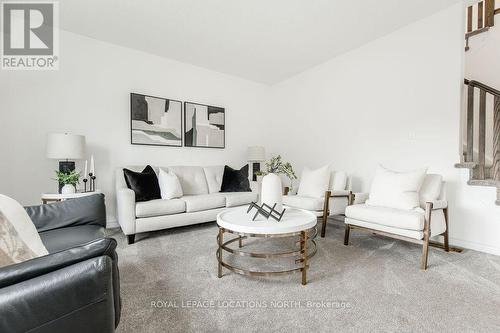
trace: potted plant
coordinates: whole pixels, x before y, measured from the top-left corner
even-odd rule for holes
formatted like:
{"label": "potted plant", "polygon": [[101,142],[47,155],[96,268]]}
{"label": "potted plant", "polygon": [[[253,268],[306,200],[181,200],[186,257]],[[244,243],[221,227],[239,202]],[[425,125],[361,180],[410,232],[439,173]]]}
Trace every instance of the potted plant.
{"label": "potted plant", "polygon": [[279,155],[271,158],[266,164],[266,174],[262,180],[262,187],[261,194],[262,202],[272,206],[275,204],[278,211],[282,210],[282,183],[279,175],[282,174],[289,178],[291,183],[290,187],[291,189],[293,180],[297,178],[292,166],[289,162],[283,162],[281,156]]}
{"label": "potted plant", "polygon": [[79,184],[80,173],[74,170],[67,173],[59,171],[54,171],[56,172],[56,176],[55,180],[56,180],[61,184],[63,185],[61,192],[63,194],[71,194],[76,192],[76,184]]}
{"label": "potted plant", "polygon": [[262,171],[256,171],[255,173],[257,182],[259,182],[260,183],[265,175],[266,174]]}

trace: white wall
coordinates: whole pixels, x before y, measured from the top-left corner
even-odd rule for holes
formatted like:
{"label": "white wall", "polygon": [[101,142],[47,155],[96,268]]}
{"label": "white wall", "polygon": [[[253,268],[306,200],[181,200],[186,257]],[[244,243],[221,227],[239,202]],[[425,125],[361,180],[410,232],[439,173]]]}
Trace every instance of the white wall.
{"label": "white wall", "polygon": [[272,150],[280,153],[300,171],[304,166],[318,167],[330,163],[334,168],[347,171],[353,176],[353,185],[355,191],[368,191],[376,167],[380,163],[391,168],[403,170],[428,166],[429,172],[442,174],[448,183],[452,243],[459,245],[500,254],[500,208],[494,205],[495,196],[492,189],[472,189],[465,184],[464,173],[452,166],[459,161],[459,140],[461,91],[463,76],[463,27],[464,13],[461,5],[456,5],[292,78],[273,87],[274,109],[276,138],[272,143]]}
{"label": "white wall", "polygon": [[[0,72],[0,192],[13,197],[26,205],[40,203],[40,192],[56,190],[56,182],[51,179],[58,166],[57,161],[47,159],[45,155],[47,132],[68,132],[86,135],[88,156],[93,153],[96,159],[97,187],[105,192],[111,222],[114,218],[115,207],[113,170],[121,165],[150,163],[154,165],[193,165],[228,164],[238,168],[246,163],[246,149],[248,145],[261,144],[264,139],[259,121],[265,114],[268,103],[268,86],[255,83],[148,54],[69,33],[61,32],[60,70],[47,72],[5,71]],[[141,93],[185,101],[192,101],[226,107],[226,149],[189,148],[134,146],[130,144],[130,123],[129,96],[131,92]],[[83,169],[81,161],[76,168]]]}

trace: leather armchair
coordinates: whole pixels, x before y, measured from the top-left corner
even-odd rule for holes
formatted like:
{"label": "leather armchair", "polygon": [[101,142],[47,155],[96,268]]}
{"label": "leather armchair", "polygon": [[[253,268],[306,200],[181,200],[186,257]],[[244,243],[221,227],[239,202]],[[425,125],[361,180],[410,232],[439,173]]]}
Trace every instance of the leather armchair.
{"label": "leather armchair", "polygon": [[[25,208],[34,222],[45,245],[49,251],[48,255],[0,268],[0,332],[114,332],[119,322],[121,310],[118,258],[115,250],[117,245],[113,238],[103,238],[102,225],[103,213],[105,222],[104,197],[96,195],[91,198],[69,200],[61,203]],[[92,226],[100,230],[102,234],[96,230],[88,233],[88,229]],[[70,237],[72,233],[77,235],[80,227],[83,235]],[[87,210],[71,210],[77,206],[81,209],[84,205]],[[51,248],[50,243],[55,241],[56,246]],[[44,237],[43,233],[49,233],[50,237]]]}

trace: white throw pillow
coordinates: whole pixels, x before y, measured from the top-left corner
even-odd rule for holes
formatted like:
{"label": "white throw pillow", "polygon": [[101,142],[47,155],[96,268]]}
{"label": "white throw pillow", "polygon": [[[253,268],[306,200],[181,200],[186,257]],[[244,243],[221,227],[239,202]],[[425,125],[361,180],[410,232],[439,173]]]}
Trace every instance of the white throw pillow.
{"label": "white throw pillow", "polygon": [[419,207],[419,192],[425,177],[427,169],[420,169],[408,172],[398,172],[387,169],[380,165],[376,172],[370,191],[369,198],[365,203],[368,205],[410,210]]}
{"label": "white throw pillow", "polygon": [[[20,239],[29,247],[36,257],[47,255],[48,253],[37,231],[35,226],[20,203],[9,197],[0,194],[0,210],[6,220],[8,220]],[[6,234],[1,237],[10,237],[10,234]],[[0,241],[4,242],[1,238]]]}
{"label": "white throw pillow", "polygon": [[203,168],[206,178],[208,186],[209,192],[210,193],[216,193],[220,192],[221,188],[224,171],[224,166],[209,166]]}
{"label": "white throw pillow", "polygon": [[168,200],[175,198],[179,198],[183,196],[183,191],[179,180],[175,173],[169,170],[165,170],[160,167],[158,181],[160,186],[161,198]]}
{"label": "white throw pillow", "polygon": [[328,190],[330,178],[330,169],[328,165],[315,170],[311,170],[307,167],[303,170],[301,178],[297,195],[302,196],[317,198],[324,197],[326,191]]}

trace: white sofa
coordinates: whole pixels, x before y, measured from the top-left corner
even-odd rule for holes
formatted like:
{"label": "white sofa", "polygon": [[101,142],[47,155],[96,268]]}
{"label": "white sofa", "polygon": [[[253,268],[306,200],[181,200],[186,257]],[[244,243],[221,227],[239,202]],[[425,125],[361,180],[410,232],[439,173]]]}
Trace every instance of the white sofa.
{"label": "white sofa", "polygon": [[356,229],[411,242],[422,245],[421,267],[424,271],[427,267],[428,249],[430,244],[430,238],[440,235],[444,235],[444,244],[438,247],[443,247],[445,251],[449,251],[448,237],[448,216],[446,195],[444,183],[441,175],[431,174],[427,174],[418,194],[419,194],[420,207],[409,210],[384,207],[369,205],[364,202],[369,198],[369,194],[356,194],[356,204],[348,206],[345,213],[346,217],[345,222],[346,226],[345,231],[344,245],[348,245],[350,233],[351,229]]}
{"label": "white sofa", "polygon": [[321,237],[325,237],[326,225],[329,216],[338,215],[343,215],[347,206],[351,203],[352,199],[351,183],[347,173],[340,171],[331,171],[328,189],[322,197],[310,197],[293,194],[289,194],[283,197],[283,203],[285,206],[303,209],[310,211],[318,217],[322,219]]}
{"label": "white sofa", "polygon": [[[123,172],[123,168],[119,168],[116,172],[116,192],[118,221],[124,234],[127,235],[129,244],[135,243],[135,234],[139,233],[207,222],[215,221],[218,213],[227,208],[245,205],[258,200],[258,195],[256,191],[248,192],[235,192],[227,193],[219,192],[221,188],[224,166],[211,166],[207,167],[195,166],[171,166],[162,168],[171,170],[179,179],[183,192],[183,197],[176,199],[166,200],[160,199],[143,202],[135,202],[135,193],[127,187]],[[126,168],[138,172],[142,171],[145,166],[131,166]],[[158,176],[159,167],[153,167]]]}

